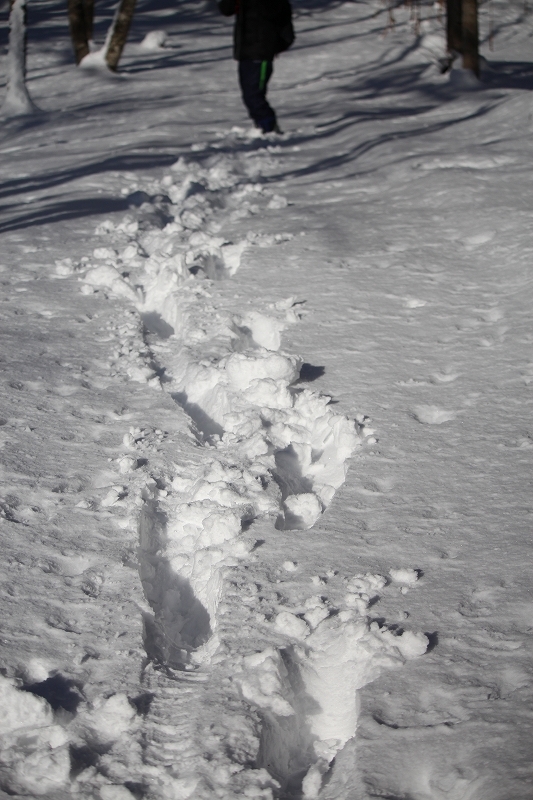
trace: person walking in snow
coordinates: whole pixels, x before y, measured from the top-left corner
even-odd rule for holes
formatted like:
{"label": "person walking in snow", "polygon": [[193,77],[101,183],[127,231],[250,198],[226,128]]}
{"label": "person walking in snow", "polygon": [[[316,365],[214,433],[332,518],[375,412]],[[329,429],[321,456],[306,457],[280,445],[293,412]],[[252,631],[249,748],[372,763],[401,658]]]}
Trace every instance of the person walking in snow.
{"label": "person walking in snow", "polygon": [[289,0],[220,0],[218,5],[221,13],[226,16],[236,15],[234,31],[234,57],[238,62],[238,75],[243,101],[254,124],[265,133],[279,131],[275,112],[269,104],[266,97],[268,83],[273,71],[273,58],[290,47],[295,38],[292,22],[292,11]]}

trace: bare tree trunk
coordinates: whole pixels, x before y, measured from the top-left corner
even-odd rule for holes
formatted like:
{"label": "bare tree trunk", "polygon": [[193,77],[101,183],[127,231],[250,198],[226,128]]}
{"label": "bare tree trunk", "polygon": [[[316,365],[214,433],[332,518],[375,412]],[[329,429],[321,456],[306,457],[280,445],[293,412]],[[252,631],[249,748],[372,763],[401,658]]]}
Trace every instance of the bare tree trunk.
{"label": "bare tree trunk", "polygon": [[26,0],[12,0],[9,21],[10,28],[7,64],[7,93],[1,111],[7,116],[18,116],[33,113],[36,109],[28,93],[25,80],[26,66]]}
{"label": "bare tree trunk", "polygon": [[450,54],[462,52],[463,41],[462,20],[462,10],[463,0],[447,0],[447,49]]}
{"label": "bare tree trunk", "polygon": [[69,25],[72,42],[75,56],[76,64],[79,64],[84,57],[89,53],[89,47],[86,32],[84,8],[82,0],[67,0],[67,4]]}
{"label": "bare tree trunk", "polygon": [[463,42],[463,67],[474,72],[477,77],[479,77],[479,44],[478,21],[478,4],[477,0],[463,0],[463,16],[462,20]]}
{"label": "bare tree trunk", "polygon": [[111,35],[107,38],[105,59],[108,66],[111,70],[116,71],[128,34],[135,8],[136,0],[120,0],[112,27]]}
{"label": "bare tree trunk", "polygon": [[93,36],[94,6],[94,0],[84,0],[85,19],[86,31],[87,39],[89,43],[92,42]]}
{"label": "bare tree trunk", "polygon": [[94,0],[67,0],[69,24],[73,47],[77,65],[90,52],[90,48],[89,44],[92,39],[94,8]]}

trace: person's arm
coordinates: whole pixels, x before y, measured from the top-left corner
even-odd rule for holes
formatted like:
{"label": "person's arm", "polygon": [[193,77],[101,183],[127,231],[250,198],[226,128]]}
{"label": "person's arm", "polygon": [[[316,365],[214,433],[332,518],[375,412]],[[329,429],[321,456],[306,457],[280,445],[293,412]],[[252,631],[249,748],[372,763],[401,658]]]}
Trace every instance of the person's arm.
{"label": "person's arm", "polygon": [[225,16],[233,16],[236,12],[237,0],[222,0],[218,3],[219,11]]}
{"label": "person's arm", "polygon": [[282,52],[290,47],[293,43],[295,39],[294,29],[292,23],[292,9],[289,0],[277,0],[275,7],[276,18],[279,38],[279,48],[278,52]]}

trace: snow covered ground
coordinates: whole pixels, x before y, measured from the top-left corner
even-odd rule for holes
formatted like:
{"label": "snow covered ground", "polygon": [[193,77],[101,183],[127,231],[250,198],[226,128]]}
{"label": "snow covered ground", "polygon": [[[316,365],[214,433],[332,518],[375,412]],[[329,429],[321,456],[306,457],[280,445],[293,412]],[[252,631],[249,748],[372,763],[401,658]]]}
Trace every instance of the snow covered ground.
{"label": "snow covered ground", "polygon": [[[239,99],[231,53],[231,24],[206,3],[140,2],[119,75],[72,67],[63,3],[47,0],[29,8],[28,87],[41,114],[1,122],[2,347],[0,352],[1,542],[0,796],[172,800],[242,797],[337,800],[531,800],[533,796],[531,520],[533,340],[531,259],[532,59],[533,12],[521,1],[482,5],[483,71],[480,85],[457,69],[439,74],[444,39],[437,7],[422,4],[419,23],[406,5],[390,12],[383,2],[295,2],[296,45],[276,63],[270,94],[286,134],[263,139],[250,130]],[[102,44],[113,4],[101,3],[95,33]]]}

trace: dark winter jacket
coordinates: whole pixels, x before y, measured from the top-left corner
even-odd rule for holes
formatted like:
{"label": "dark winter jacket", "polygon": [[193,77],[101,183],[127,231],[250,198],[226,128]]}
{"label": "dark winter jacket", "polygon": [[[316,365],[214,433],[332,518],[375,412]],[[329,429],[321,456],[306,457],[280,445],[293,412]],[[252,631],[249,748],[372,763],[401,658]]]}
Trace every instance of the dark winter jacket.
{"label": "dark winter jacket", "polygon": [[292,23],[292,12],[289,0],[219,0],[219,10],[226,16],[236,15],[234,34],[234,57],[238,60],[272,60],[275,55],[289,48],[295,39]]}

